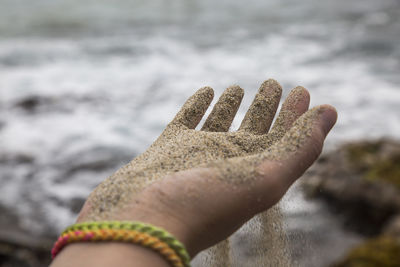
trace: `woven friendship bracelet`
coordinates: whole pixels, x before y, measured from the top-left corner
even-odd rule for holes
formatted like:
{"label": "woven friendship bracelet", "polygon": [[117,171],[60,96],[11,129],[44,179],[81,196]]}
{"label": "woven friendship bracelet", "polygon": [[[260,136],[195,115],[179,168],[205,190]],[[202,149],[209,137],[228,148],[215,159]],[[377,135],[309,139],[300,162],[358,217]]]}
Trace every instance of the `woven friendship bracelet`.
{"label": "woven friendship bracelet", "polygon": [[157,252],[174,267],[190,267],[190,258],[183,244],[165,230],[151,225],[138,222],[110,221],[105,221],[101,222],[88,222],[71,225],[65,229],[54,245],[51,253],[53,258],[68,244],[76,242],[94,242],[113,241],[137,244],[151,249]]}

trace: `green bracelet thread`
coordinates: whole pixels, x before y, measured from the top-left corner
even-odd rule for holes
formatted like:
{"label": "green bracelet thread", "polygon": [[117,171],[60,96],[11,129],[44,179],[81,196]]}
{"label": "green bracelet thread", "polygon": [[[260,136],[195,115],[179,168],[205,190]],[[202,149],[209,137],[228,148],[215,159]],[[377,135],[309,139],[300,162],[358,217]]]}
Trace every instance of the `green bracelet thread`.
{"label": "green bracelet thread", "polygon": [[[171,253],[164,252],[166,250],[163,246],[167,245],[167,249],[169,248],[173,250],[179,258],[184,267],[190,267],[190,257],[183,244],[165,230],[152,225],[139,222],[119,221],[101,221],[99,222],[87,222],[75,224],[70,226],[65,229],[55,244],[52,251],[53,257],[64,247],[68,244],[74,242],[92,242],[111,241],[126,242],[138,244],[145,246],[157,251],[174,266],[173,262],[168,258]],[[148,242],[144,242],[143,239],[148,240],[149,238],[154,241]]]}

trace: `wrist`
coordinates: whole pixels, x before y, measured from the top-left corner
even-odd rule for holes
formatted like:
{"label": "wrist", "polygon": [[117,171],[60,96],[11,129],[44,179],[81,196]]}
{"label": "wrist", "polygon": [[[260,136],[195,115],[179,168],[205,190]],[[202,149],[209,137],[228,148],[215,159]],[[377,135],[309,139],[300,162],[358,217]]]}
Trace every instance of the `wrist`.
{"label": "wrist", "polygon": [[95,267],[121,266],[134,267],[145,266],[166,267],[170,266],[166,260],[162,258],[159,254],[151,250],[134,244],[131,244],[112,242],[106,243],[75,243],[69,245],[59,253],[52,263],[50,267],[64,267],[69,266],[80,267],[97,266]]}

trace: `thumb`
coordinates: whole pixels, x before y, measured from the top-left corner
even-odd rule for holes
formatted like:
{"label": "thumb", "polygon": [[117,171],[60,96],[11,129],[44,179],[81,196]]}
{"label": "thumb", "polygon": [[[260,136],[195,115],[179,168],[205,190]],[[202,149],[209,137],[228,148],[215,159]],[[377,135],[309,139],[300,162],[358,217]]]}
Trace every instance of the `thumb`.
{"label": "thumb", "polygon": [[260,164],[260,170],[270,161],[277,161],[286,167],[283,170],[287,180],[291,184],[308,169],[319,156],[323,148],[324,140],[336,122],[337,118],[337,113],[334,107],[327,105],[321,105],[323,106],[318,106],[308,111],[300,117],[283,137],[283,138],[273,145],[265,152],[263,154],[263,158],[266,160]]}
{"label": "thumb", "polygon": [[248,216],[252,216],[259,212],[269,208],[277,202],[284,194],[293,182],[303,174],[312,164],[318,157],[321,152],[325,138],[336,121],[337,115],[336,110],[332,107],[328,105],[322,105],[314,108],[306,112],[298,119],[287,133],[277,142],[262,153],[243,157],[232,158],[221,162],[216,162],[213,167],[216,172],[216,177],[233,186],[240,192],[243,191],[243,196],[239,197],[243,206],[247,207]]}
{"label": "thumb", "polygon": [[336,122],[337,118],[337,113],[334,107],[327,105],[322,105],[314,108],[306,112],[298,119],[287,133],[276,143],[267,149],[262,155],[256,172],[259,177],[259,188],[264,188],[268,186],[275,188],[276,195],[274,201],[278,201],[292,184],[312,165],[319,156],[322,150],[325,139],[328,134]]}

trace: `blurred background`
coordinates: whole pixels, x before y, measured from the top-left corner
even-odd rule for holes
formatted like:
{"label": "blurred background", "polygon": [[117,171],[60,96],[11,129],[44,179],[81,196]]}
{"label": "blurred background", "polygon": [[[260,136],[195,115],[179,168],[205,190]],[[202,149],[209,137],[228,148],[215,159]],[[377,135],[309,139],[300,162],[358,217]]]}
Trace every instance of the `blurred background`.
{"label": "blurred background", "polygon": [[[329,103],[338,109],[339,121],[327,141],[326,151],[331,151],[344,142],[385,137],[400,140],[400,0],[305,0],[301,1],[287,0],[222,0],[218,1],[150,0],[81,1],[75,0],[0,0],[0,238],[4,244],[14,244],[6,249],[13,251],[21,246],[29,249],[45,247],[64,227],[73,222],[84,200],[97,184],[150,145],[176,113],[184,101],[199,88],[206,85],[213,87],[218,97],[228,85],[237,84],[245,89],[245,97],[233,128],[237,127],[261,82],[269,78],[277,79],[284,88],[284,97],[295,86],[302,85],[311,92],[311,105]],[[310,222],[298,219],[296,214],[324,209],[314,203],[309,203],[295,192],[288,198],[286,211],[291,228],[313,229],[312,225],[331,220]],[[309,266],[323,266],[324,260],[318,260],[320,251],[312,245],[312,240],[323,238],[316,233],[309,245],[315,253]],[[348,244],[356,244],[361,238],[356,234]],[[33,257],[26,250],[21,258]],[[37,264],[34,260],[26,266]]]}

